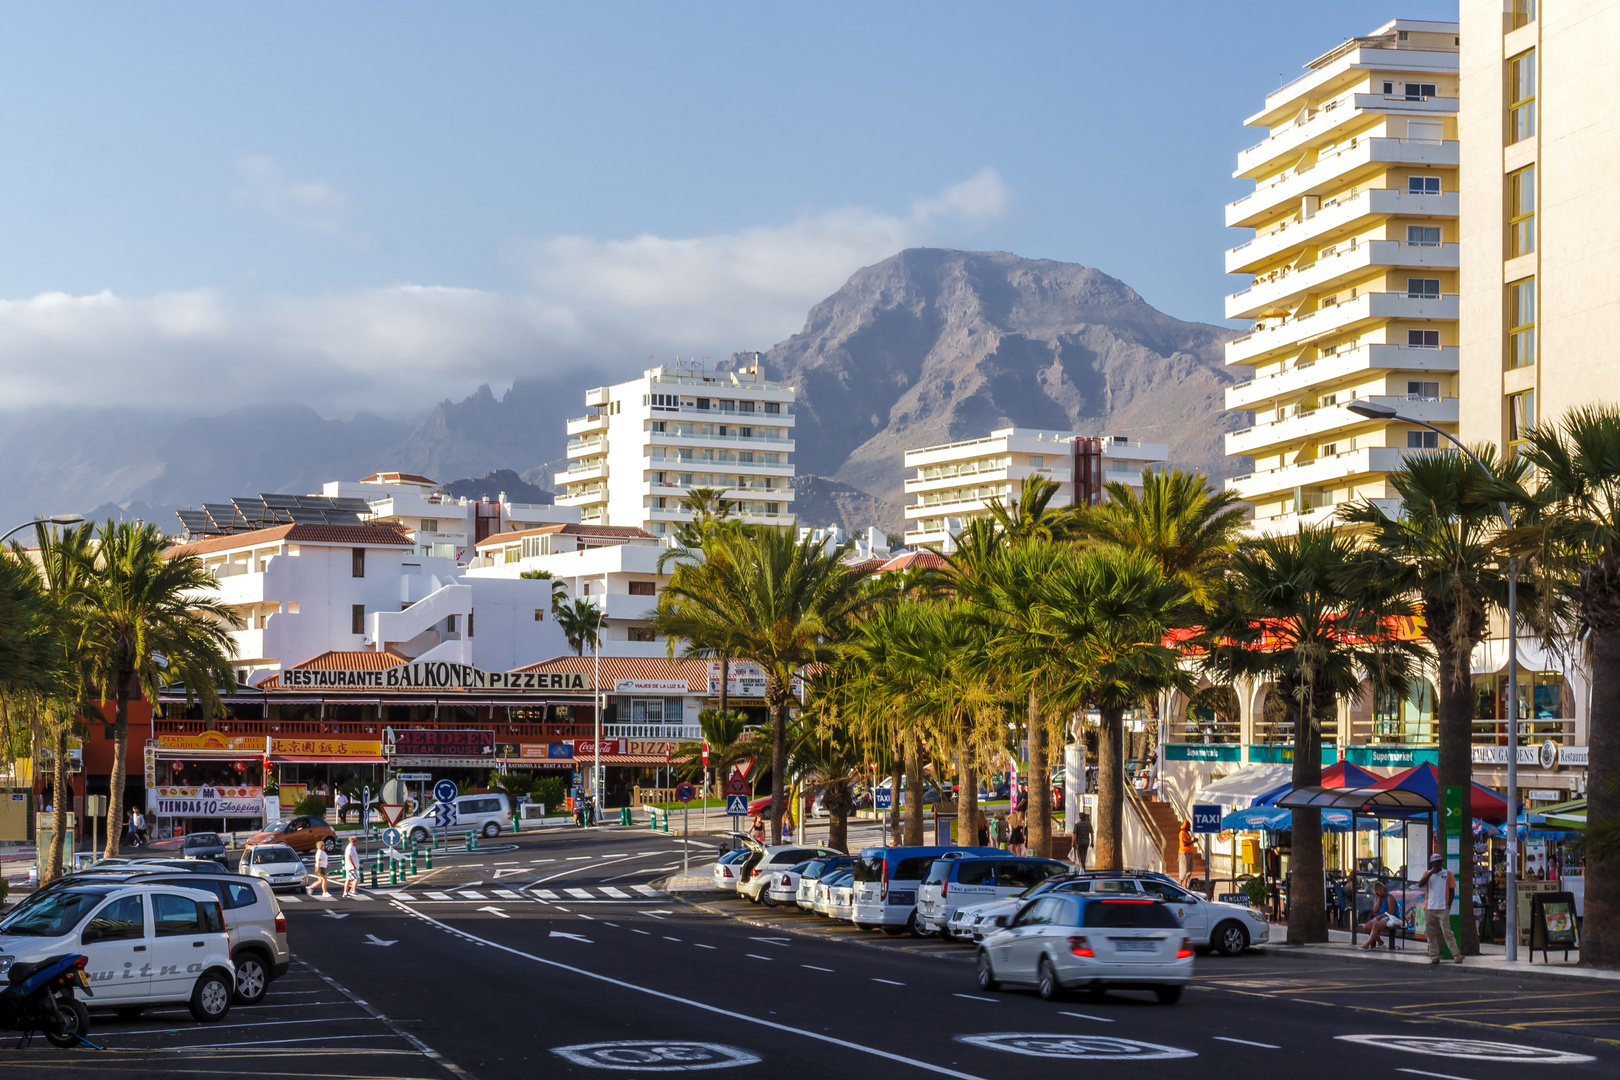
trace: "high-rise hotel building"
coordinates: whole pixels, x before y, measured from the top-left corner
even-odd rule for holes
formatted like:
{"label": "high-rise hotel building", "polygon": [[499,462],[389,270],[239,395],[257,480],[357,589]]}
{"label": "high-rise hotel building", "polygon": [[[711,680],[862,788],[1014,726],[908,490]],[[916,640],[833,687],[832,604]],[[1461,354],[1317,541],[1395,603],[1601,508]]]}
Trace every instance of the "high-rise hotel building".
{"label": "high-rise hotel building", "polygon": [[1253,330],[1227,345],[1226,364],[1252,370],[1252,377],[1226,390],[1228,409],[1254,411],[1253,425],[1226,435],[1227,455],[1253,457],[1253,470],[1226,483],[1254,506],[1254,529],[1262,533],[1291,532],[1301,523],[1331,522],[1335,508],[1365,498],[1390,499],[1385,478],[1408,454],[1437,448],[1437,433],[1410,424],[1366,419],[1345,408],[1359,398],[1397,406],[1403,415],[1455,430],[1458,420],[1458,41],[1457,24],[1396,19],[1309,62],[1306,73],[1275,91],[1245,124],[1266,130],[1266,137],[1239,155],[1235,177],[1254,180],[1255,190],[1226,207],[1226,224],[1255,234],[1226,253],[1227,272],[1252,276],[1252,284],[1227,298],[1226,317],[1253,320]]}
{"label": "high-rise hotel building", "polygon": [[1462,177],[1462,436],[1468,443],[1491,443],[1508,451],[1535,422],[1555,422],[1575,405],[1620,401],[1620,181],[1620,6],[1606,0],[1463,0],[1461,6]]}
{"label": "high-rise hotel building", "polygon": [[757,364],[726,373],[696,367],[654,367],[632,381],[587,391],[588,415],[567,421],[569,469],[554,476],[563,491],[556,504],[579,508],[582,524],[637,527],[660,537],[691,517],[680,505],[692,488],[716,488],[733,517],[746,523],[793,527],[794,389],[762,380]]}

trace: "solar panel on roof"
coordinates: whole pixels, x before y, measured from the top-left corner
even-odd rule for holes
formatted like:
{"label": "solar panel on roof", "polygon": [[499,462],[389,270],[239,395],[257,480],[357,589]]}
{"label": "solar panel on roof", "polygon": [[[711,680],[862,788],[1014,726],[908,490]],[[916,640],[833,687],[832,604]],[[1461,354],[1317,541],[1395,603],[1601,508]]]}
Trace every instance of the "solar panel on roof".
{"label": "solar panel on roof", "polygon": [[328,524],[339,525],[361,525],[365,524],[358,514],[340,510],[328,510],[324,512]]}
{"label": "solar panel on roof", "polygon": [[188,533],[198,535],[207,535],[216,534],[219,530],[204,511],[198,510],[177,510],[176,514]]}
{"label": "solar panel on roof", "polygon": [[222,533],[228,533],[246,526],[246,522],[237,511],[235,507],[229,504],[203,503],[203,509]]}
{"label": "solar panel on roof", "polygon": [[334,509],[350,512],[361,515],[366,515],[372,512],[370,504],[364,499],[355,497],[333,497],[332,502]]}
{"label": "solar panel on roof", "polygon": [[261,493],[260,497],[267,507],[279,509],[290,509],[297,508],[301,505],[297,496],[269,493]]}
{"label": "solar panel on roof", "polygon": [[255,497],[232,497],[231,502],[241,517],[250,524],[261,524],[274,523],[276,518],[273,512],[263,503],[262,499]]}
{"label": "solar panel on roof", "polygon": [[328,510],[332,508],[332,502],[331,497],[308,495],[298,497],[299,506],[304,509]]}
{"label": "solar panel on roof", "polygon": [[318,510],[308,510],[300,508],[286,510],[294,524],[327,524],[326,512]]}

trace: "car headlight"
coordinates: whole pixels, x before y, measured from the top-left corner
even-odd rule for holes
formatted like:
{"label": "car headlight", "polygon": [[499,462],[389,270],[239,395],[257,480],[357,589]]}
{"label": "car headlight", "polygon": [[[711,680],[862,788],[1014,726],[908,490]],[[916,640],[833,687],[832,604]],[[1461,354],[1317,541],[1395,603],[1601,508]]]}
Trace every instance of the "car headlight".
{"label": "car headlight", "polygon": [[1249,910],[1247,913],[1252,920],[1263,923],[1267,921],[1263,913],[1255,910]]}
{"label": "car headlight", "polygon": [[4,975],[15,962],[15,957],[8,955],[0,955],[0,975]]}

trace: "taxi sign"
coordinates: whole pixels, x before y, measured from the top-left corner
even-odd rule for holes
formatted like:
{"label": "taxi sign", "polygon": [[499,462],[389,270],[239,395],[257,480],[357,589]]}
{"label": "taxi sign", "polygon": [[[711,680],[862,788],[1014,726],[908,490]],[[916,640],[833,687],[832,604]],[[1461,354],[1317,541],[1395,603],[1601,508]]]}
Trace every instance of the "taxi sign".
{"label": "taxi sign", "polygon": [[1223,806],[1198,804],[1193,806],[1193,818],[1191,832],[1196,833],[1218,833],[1222,831],[1221,826],[1224,810]]}

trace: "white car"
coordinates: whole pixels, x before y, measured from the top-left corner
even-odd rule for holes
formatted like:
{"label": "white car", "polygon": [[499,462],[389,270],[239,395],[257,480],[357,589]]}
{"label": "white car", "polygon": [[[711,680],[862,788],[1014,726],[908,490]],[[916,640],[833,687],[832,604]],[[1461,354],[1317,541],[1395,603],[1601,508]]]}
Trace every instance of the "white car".
{"label": "white car", "polygon": [[997,857],[941,858],[933,863],[917,891],[917,923],[925,933],[950,932],[951,918],[959,908],[977,906],[997,899],[1027,893],[1036,885],[1056,875],[1065,873],[1068,868],[1063,862],[1031,857]]}
{"label": "white car", "polygon": [[738,882],[737,891],[739,895],[754,902],[772,905],[777,902],[765,892],[770,885],[782,872],[812,858],[843,854],[830,849],[822,848],[809,848],[792,845],[763,847],[763,856],[753,863],[745,878]]}
{"label": "white car", "polygon": [[770,905],[783,904],[797,905],[801,877],[813,863],[810,859],[784,870],[772,871],[764,893],[765,902]]}
{"label": "white car", "polygon": [[229,1013],[235,988],[235,972],[220,899],[208,892],[184,887],[86,882],[61,888],[17,908],[0,921],[0,979],[16,964],[37,962],[67,952],[88,956],[89,1007],[109,1008],[126,1017],[154,1004],[186,1003],[198,1022],[216,1022]]}
{"label": "white car", "polygon": [[[496,793],[490,794],[458,796],[454,801],[457,813],[456,823],[447,830],[451,835],[458,836],[473,830],[486,838],[498,836],[504,827],[510,827],[512,810],[508,795]],[[418,842],[424,842],[430,839],[435,828],[435,815],[432,811],[403,820],[398,827],[403,834]]]}
{"label": "white car", "polygon": [[1270,926],[1263,912],[1245,905],[1205,899],[1164,878],[1153,875],[1145,875],[1136,879],[1143,892],[1164,902],[1175,914],[1195,946],[1208,948],[1221,955],[1237,955],[1252,945],[1264,944],[1269,941]]}
{"label": "white car", "polygon": [[823,876],[840,867],[853,865],[853,859],[846,856],[813,859],[809,861],[799,878],[794,899],[798,907],[814,912],[819,882]]}
{"label": "white car", "polygon": [[827,880],[825,887],[827,896],[824,914],[837,921],[849,921],[853,919],[855,906],[856,890],[854,879],[854,869],[853,865],[834,872]]}
{"label": "white car", "polygon": [[283,844],[262,844],[248,847],[244,850],[239,866],[238,872],[244,875],[262,879],[274,890],[302,889],[308,881],[307,869],[301,858],[290,846]]}
{"label": "white car", "polygon": [[726,891],[735,891],[738,883],[737,877],[738,871],[736,864],[741,863],[750,851],[744,847],[722,853],[713,866],[711,873],[714,887]]}
{"label": "white car", "polygon": [[989,935],[978,948],[977,975],[980,988],[989,992],[1004,983],[1032,984],[1047,1001],[1062,996],[1066,990],[1151,989],[1165,1005],[1178,1001],[1193,972],[1193,945],[1168,905],[1141,897],[1069,894],[1054,891],[1025,904],[1006,927]]}

